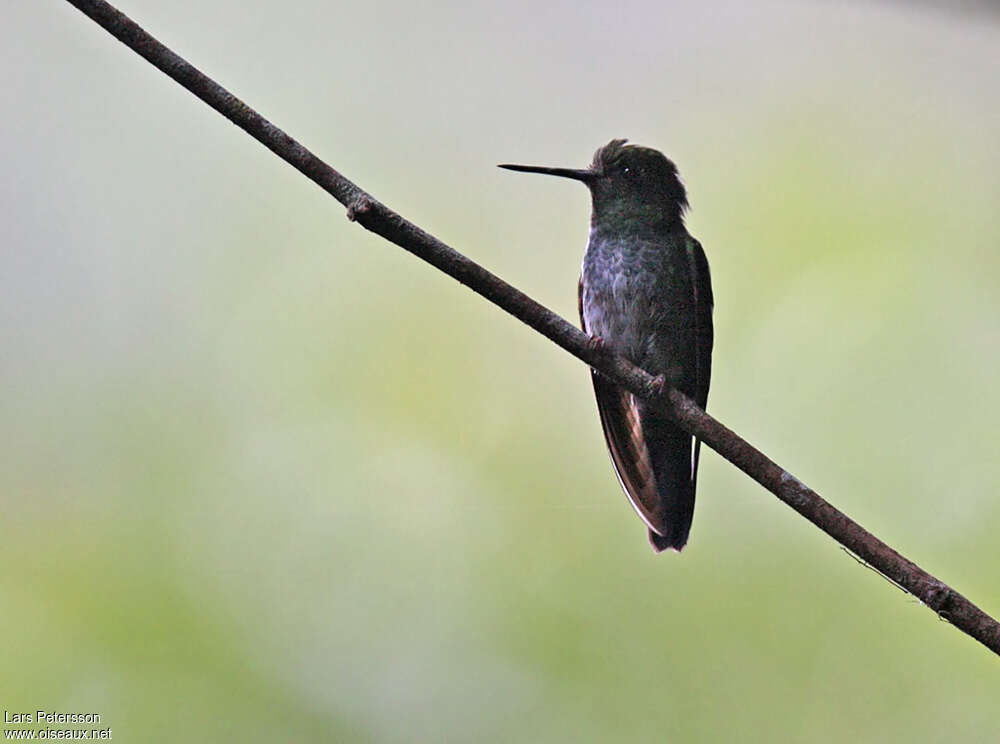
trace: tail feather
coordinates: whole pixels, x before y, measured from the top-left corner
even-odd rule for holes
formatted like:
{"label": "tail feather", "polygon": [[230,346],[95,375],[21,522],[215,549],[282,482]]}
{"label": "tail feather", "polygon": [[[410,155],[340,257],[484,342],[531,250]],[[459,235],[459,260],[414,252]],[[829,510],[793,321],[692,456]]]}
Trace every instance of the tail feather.
{"label": "tail feather", "polygon": [[679,428],[667,418],[652,410],[646,408],[641,412],[643,436],[650,454],[654,472],[662,517],[658,531],[650,530],[650,543],[658,553],[670,548],[680,551],[686,544],[693,519],[696,477],[696,443],[691,435]]}
{"label": "tail feather", "polygon": [[598,373],[594,373],[593,380],[606,441],[619,481],[636,511],[649,528],[651,544],[657,552],[672,548],[679,551],[686,544],[693,516],[697,459],[694,438],[672,423],[670,419],[650,407],[627,391],[616,386]]}

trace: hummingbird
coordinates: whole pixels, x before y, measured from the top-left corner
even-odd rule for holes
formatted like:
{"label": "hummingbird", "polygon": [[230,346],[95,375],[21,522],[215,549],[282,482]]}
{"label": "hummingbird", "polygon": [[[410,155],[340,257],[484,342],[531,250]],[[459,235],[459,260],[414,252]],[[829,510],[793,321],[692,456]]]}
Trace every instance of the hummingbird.
{"label": "hummingbird", "polygon": [[[563,177],[583,182],[591,192],[592,210],[589,238],[578,286],[578,305],[583,331],[591,336],[593,347],[619,354],[658,378],[659,384],[674,387],[705,408],[708,394],[713,342],[713,297],[707,260],[701,244],[687,232],[683,218],[689,203],[675,164],[659,151],[615,139],[597,150],[589,168],[579,169],[503,164],[499,168]],[[629,501],[648,529],[649,541],[656,553],[669,549],[680,551],[687,541],[693,516],[700,443],[656,408],[592,369],[592,380],[605,440],[619,481]]]}

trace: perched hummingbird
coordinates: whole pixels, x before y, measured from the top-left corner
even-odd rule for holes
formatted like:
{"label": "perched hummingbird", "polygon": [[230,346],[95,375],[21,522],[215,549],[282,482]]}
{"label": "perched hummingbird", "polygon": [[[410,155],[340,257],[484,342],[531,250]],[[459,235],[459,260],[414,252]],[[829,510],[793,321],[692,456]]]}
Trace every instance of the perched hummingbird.
{"label": "perched hummingbird", "polygon": [[[712,309],[713,301],[708,264],[700,243],[686,231],[683,218],[688,201],[675,165],[659,151],[616,139],[596,151],[590,168],[572,169],[504,164],[503,169],[573,178],[587,184],[592,198],[591,228],[579,283],[579,308],[583,330],[599,345],[621,355],[693,399],[703,409],[707,403],[713,341]],[[687,541],[693,514],[700,443],[651,406],[592,369],[592,379],[606,442],[621,486],[647,527],[654,551],[681,550]]]}

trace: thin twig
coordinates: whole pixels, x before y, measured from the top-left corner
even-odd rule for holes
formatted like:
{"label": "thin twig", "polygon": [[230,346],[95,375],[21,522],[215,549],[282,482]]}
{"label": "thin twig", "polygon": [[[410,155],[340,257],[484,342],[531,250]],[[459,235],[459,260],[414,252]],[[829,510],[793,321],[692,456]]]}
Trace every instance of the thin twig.
{"label": "thin twig", "polygon": [[896,582],[892,579],[881,572],[866,561],[856,555],[842,545],[840,547],[843,552],[862,567],[872,572],[896,588],[909,595],[909,593],[904,587]]}
{"label": "thin twig", "polygon": [[103,0],[67,0],[111,34],[307,176],[347,207],[349,218],[445,272],[539,332],[616,383],[642,397],[656,401],[686,430],[694,435],[881,574],[911,594],[952,624],[1000,655],[1000,624],[969,600],[892,549],[718,421],[677,390],[661,391],[648,373],[619,356],[610,355],[592,347],[584,333],[525,294],[381,204],[266,119],[146,33],[140,27]]}

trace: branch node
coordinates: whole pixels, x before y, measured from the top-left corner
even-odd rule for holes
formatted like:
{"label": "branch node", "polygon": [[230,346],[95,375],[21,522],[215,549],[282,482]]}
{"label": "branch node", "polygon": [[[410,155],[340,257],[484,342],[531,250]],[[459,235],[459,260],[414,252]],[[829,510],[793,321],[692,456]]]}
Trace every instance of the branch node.
{"label": "branch node", "polygon": [[925,593],[923,600],[926,605],[934,611],[942,618],[950,622],[950,618],[946,608],[952,597],[953,591],[950,587],[939,582],[931,585]]}
{"label": "branch node", "polygon": [[374,205],[373,200],[366,195],[361,195],[348,206],[346,214],[349,221],[356,222],[361,217],[371,211]]}

